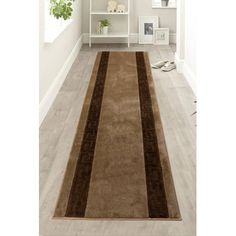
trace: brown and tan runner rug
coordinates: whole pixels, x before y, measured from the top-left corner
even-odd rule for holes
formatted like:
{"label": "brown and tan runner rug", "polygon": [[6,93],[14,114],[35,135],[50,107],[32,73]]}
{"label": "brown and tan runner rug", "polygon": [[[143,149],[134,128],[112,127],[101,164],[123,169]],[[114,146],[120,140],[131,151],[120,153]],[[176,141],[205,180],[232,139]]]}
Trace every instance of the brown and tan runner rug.
{"label": "brown and tan runner rug", "polygon": [[154,88],[148,56],[147,52],[100,52],[97,56],[76,134],[66,170],[54,217],[120,219],[159,219],[176,220],[180,219],[180,214],[174,187],[164,135]]}

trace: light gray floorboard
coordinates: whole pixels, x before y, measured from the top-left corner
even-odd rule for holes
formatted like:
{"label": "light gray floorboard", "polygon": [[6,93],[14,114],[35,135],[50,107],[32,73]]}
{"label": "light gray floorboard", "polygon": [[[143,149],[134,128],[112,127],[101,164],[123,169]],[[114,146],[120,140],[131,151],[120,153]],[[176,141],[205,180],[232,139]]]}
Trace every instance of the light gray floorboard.
{"label": "light gray floorboard", "polygon": [[191,114],[197,109],[194,102],[196,99],[190,87],[182,75],[177,73],[175,70],[168,73],[162,72],[159,70],[153,70],[153,77],[162,119],[165,136],[170,159],[175,186],[183,220],[174,222],[168,221],[100,221],[58,220],[52,219],[55,206],[62,182],[65,169],[81,111],[96,55],[98,51],[104,50],[119,51],[117,50],[130,51],[148,51],[151,63],[155,62],[162,59],[174,60],[175,45],[165,46],[141,45],[133,45],[129,48],[119,44],[112,45],[95,45],[90,49],[87,44],[83,46],[51,108],[40,128],[40,230],[40,235],[45,236],[158,236],[196,236],[195,217],[195,194],[196,162],[195,158],[196,150],[196,117]]}

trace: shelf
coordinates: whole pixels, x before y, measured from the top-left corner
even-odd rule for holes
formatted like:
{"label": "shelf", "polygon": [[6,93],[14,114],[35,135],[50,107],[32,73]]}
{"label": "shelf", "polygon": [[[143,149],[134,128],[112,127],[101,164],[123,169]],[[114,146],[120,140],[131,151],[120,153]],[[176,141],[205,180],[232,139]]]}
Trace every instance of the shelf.
{"label": "shelf", "polygon": [[91,34],[91,36],[89,37],[94,38],[127,38],[129,37],[127,33],[111,33],[107,34]]}
{"label": "shelf", "polygon": [[128,15],[128,12],[122,13],[112,13],[104,11],[98,12],[94,11],[89,14],[94,15]]}
{"label": "shelf", "polygon": [[[130,36],[129,38],[130,32],[130,0],[122,0],[122,3],[126,6],[125,11],[124,13],[112,12],[108,12],[106,6],[108,4],[104,4],[104,0],[101,2],[103,0],[89,0],[90,4],[89,25],[89,47],[93,46],[92,45],[92,41],[95,41],[99,39],[107,39],[122,38],[127,39],[128,48],[130,45]],[[97,33],[97,30],[96,30],[98,26],[99,18],[108,18],[112,25],[111,33],[109,30],[108,34],[101,34]],[[119,16],[117,17],[112,17],[114,16]],[[109,40],[112,41],[114,40]]]}

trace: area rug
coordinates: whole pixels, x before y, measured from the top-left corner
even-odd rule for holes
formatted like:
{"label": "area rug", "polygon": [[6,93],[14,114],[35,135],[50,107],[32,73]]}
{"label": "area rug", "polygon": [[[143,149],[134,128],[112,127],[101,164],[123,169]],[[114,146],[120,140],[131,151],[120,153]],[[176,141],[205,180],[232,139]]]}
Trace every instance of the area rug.
{"label": "area rug", "polygon": [[160,114],[155,93],[148,56],[148,52],[99,52],[96,59],[84,104],[66,169],[63,182],[56,207],[54,217],[92,219],[143,219],[180,220],[180,214],[173,181],[171,171]]}

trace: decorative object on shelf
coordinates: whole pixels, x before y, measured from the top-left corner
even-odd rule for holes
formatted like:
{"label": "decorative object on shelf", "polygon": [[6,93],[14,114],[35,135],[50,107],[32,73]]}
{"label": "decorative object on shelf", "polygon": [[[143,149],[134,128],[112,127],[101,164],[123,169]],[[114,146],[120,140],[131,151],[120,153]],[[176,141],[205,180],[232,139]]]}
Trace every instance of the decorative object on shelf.
{"label": "decorative object on shelf", "polygon": [[56,19],[63,18],[61,19],[67,20],[71,18],[73,10],[73,2],[76,0],[50,0],[50,14],[54,16]]}
{"label": "decorative object on shelf", "polygon": [[99,21],[97,25],[97,34],[101,34],[102,32],[101,31],[102,27],[101,26],[101,22]]}
{"label": "decorative object on shelf", "polygon": [[108,5],[107,10],[108,12],[112,13],[116,12],[117,8],[117,2],[113,0],[112,1],[108,1]]}
{"label": "decorative object on shelf", "polygon": [[111,24],[110,23],[108,20],[109,19],[103,19],[105,20],[100,20],[101,33],[104,34],[108,34],[108,29]]}
{"label": "decorative object on shelf", "polygon": [[139,43],[142,44],[153,44],[153,40],[154,28],[158,28],[159,26],[159,17],[157,16],[140,16],[139,19]]}
{"label": "decorative object on shelf", "polygon": [[121,4],[120,3],[117,7],[117,12],[120,13],[125,13],[126,7],[125,5]]}
{"label": "decorative object on shelf", "polygon": [[168,7],[168,4],[169,0],[162,0],[161,3],[162,3],[162,7]]}
{"label": "decorative object on shelf", "polygon": [[153,44],[156,45],[169,45],[169,28],[155,28],[154,31]]}

